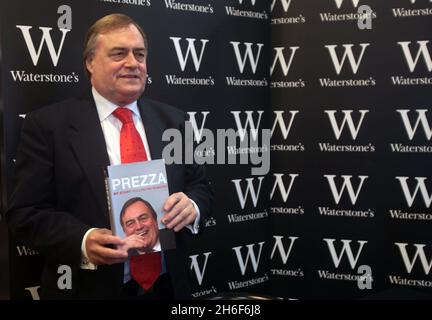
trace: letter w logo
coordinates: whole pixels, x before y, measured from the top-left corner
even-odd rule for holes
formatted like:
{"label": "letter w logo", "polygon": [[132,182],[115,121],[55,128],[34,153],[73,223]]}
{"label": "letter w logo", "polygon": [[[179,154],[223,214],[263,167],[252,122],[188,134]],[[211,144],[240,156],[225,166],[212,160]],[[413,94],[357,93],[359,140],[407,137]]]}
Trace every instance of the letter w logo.
{"label": "letter w logo", "polygon": [[231,180],[235,185],[235,186],[240,204],[241,204],[241,208],[244,209],[249,192],[251,196],[253,201],[254,207],[256,207],[259,196],[262,183],[263,178],[265,177],[258,177],[259,182],[258,189],[256,192],[255,187],[253,182],[256,178],[250,178],[246,179],[247,183],[247,187],[245,192],[243,194],[243,191],[240,185],[242,179]]}
{"label": "letter w logo", "polygon": [[[280,1],[282,4],[284,11],[285,12],[287,12],[289,8],[291,1],[292,0],[280,0]],[[271,4],[270,10],[272,13],[275,6],[277,0],[273,0]]]}
{"label": "letter w logo", "polygon": [[427,45],[429,42],[429,40],[425,41],[416,41],[419,45],[419,49],[417,51],[415,59],[411,53],[410,47],[411,41],[399,42],[398,43],[401,47],[403,51],[405,58],[406,61],[410,70],[410,72],[414,72],[415,69],[420,58],[420,56],[422,56],[425,63],[429,72],[432,72],[432,59],[429,51]]}
{"label": "letter w logo", "polygon": [[426,275],[429,275],[430,271],[432,267],[432,258],[428,263],[424,250],[425,244],[414,244],[416,251],[414,256],[411,260],[406,249],[408,243],[396,243],[394,244],[398,247],[402,257],[405,266],[408,273],[412,273],[411,272],[417,260],[417,258],[420,258],[420,261],[424,271]]}
{"label": "letter w logo", "polygon": [[345,189],[347,189],[352,205],[355,205],[356,202],[364,182],[368,177],[369,176],[358,176],[360,179],[360,183],[355,192],[351,181],[352,176],[350,175],[342,175],[342,177],[344,181],[342,186],[339,191],[336,186],[335,179],[336,175],[324,175],[327,179],[336,204],[339,204],[339,202]]}
{"label": "letter w logo", "polygon": [[[254,6],[256,2],[256,0],[251,0],[252,5]],[[239,0],[239,4],[243,4],[243,0]]]}
{"label": "letter w logo", "polygon": [[31,57],[34,66],[37,66],[38,62],[44,43],[46,43],[52,61],[54,66],[56,67],[60,56],[66,35],[70,30],[62,28],[58,29],[62,32],[62,38],[58,49],[56,50],[53,43],[50,31],[53,29],[49,27],[38,27],[42,32],[42,37],[37,52],[30,34],[30,29],[32,29],[32,26],[18,25],[16,27],[20,29]]}
{"label": "letter w logo", "polygon": [[287,262],[293,247],[294,243],[298,238],[299,237],[289,237],[290,241],[290,244],[288,249],[286,252],[284,245],[282,241],[284,237],[285,236],[278,236],[274,235],[273,238],[275,239],[275,243],[273,249],[271,253],[271,257],[269,258],[273,259],[273,257],[276,251],[277,248],[283,263],[284,264],[288,263]]}
{"label": "letter w logo", "polygon": [[[414,4],[416,3],[416,0],[410,0],[411,3]],[[430,0],[428,1],[432,3],[432,0]]]}
{"label": "letter w logo", "polygon": [[285,50],[285,47],[277,47],[273,48],[276,52],[270,71],[270,73],[272,76],[276,65],[276,62],[279,61],[279,65],[281,66],[284,76],[287,76],[288,73],[292,63],[295,53],[299,48],[300,47],[290,47],[291,51],[289,62],[287,63],[283,54],[283,50]]}
{"label": "letter w logo", "polygon": [[258,268],[259,263],[263,245],[265,243],[264,241],[258,243],[259,249],[258,254],[258,258],[256,258],[256,255],[254,249],[255,244],[252,244],[246,245],[247,249],[247,254],[245,259],[243,259],[243,254],[242,256],[241,250],[244,246],[235,247],[231,248],[235,251],[237,259],[241,272],[242,275],[244,275],[250,259],[252,264],[254,272],[256,273]]}
{"label": "letter w logo", "polygon": [[362,250],[367,241],[363,241],[361,240],[357,241],[359,245],[359,250],[358,248],[355,258],[352,250],[351,245],[352,240],[341,239],[341,241],[343,244],[342,249],[338,255],[335,248],[334,243],[336,239],[322,239],[327,243],[335,268],[337,268],[341,262],[344,255],[346,255],[349,261],[351,267],[353,270],[356,266]]}
{"label": "letter w logo", "polygon": [[346,123],[347,124],[352,136],[353,140],[356,140],[359,131],[361,126],[364,119],[365,114],[369,112],[369,110],[359,110],[361,116],[357,126],[355,126],[352,118],[351,114],[354,110],[341,110],[344,115],[343,121],[341,125],[338,125],[337,121],[335,116],[336,110],[328,110],[324,112],[328,115],[328,116],[336,138],[338,141],[340,138]]}
{"label": "letter w logo", "polygon": [[248,127],[252,128],[250,129],[253,140],[257,139],[258,132],[260,125],[261,118],[264,111],[260,110],[258,110],[258,120],[256,124],[254,121],[252,115],[255,111],[245,111],[247,117],[244,125],[241,123],[240,116],[241,111],[231,111],[234,117],[239,135],[242,142],[245,138],[246,134],[246,129],[247,131]]}
{"label": "letter w logo", "polygon": [[367,43],[361,43],[360,45],[362,49],[359,58],[355,58],[353,53],[352,48],[355,44],[342,44],[345,50],[342,59],[339,58],[336,52],[336,48],[339,45],[327,45],[325,46],[328,50],[330,54],[331,58],[337,74],[339,75],[341,71],[347,57],[351,67],[354,74],[356,74],[362,60],[366,48],[371,44]]}
{"label": "letter w logo", "polygon": [[430,196],[426,187],[425,182],[428,179],[425,177],[415,177],[415,180],[417,180],[417,184],[413,193],[411,193],[407,183],[408,178],[410,177],[397,177],[395,178],[399,181],[406,200],[409,207],[411,207],[418,192],[420,188],[420,191],[424,202],[427,208],[429,208],[432,202],[432,193]]}
{"label": "letter w logo", "polygon": [[288,126],[286,124],[284,120],[283,114],[286,112],[282,110],[278,110],[272,112],[275,114],[275,118],[271,131],[271,135],[273,138],[273,134],[276,128],[276,125],[279,124],[279,127],[284,139],[286,140],[291,129],[296,114],[300,112],[297,110],[292,110],[288,112],[291,114],[290,120]]}
{"label": "letter w logo", "polygon": [[191,264],[190,269],[194,271],[197,278],[198,284],[201,285],[202,283],[209,256],[212,252],[207,252],[205,253],[204,254],[205,258],[203,267],[201,269],[198,262],[198,255],[196,255],[190,256],[191,260]]}
{"label": "letter w logo", "polygon": [[254,56],[252,48],[253,43],[245,42],[246,49],[245,52],[242,57],[239,46],[241,42],[237,42],[231,41],[230,42],[233,47],[237,61],[238,66],[241,74],[242,72],[242,75],[246,64],[246,61],[249,60],[253,74],[255,74],[260,56],[261,50],[264,45],[265,44],[259,43],[257,43],[258,49],[258,53]]}
{"label": "letter w logo", "polygon": [[194,134],[195,141],[198,143],[200,143],[202,138],[203,131],[205,124],[207,116],[210,112],[208,111],[202,111],[201,113],[203,118],[200,129],[198,126],[197,121],[195,117],[195,116],[197,112],[187,112],[189,116],[189,121],[191,122]]}
{"label": "letter w logo", "polygon": [[[335,2],[337,6],[338,9],[340,9],[342,4],[344,0],[335,0]],[[352,0],[352,2],[355,8],[357,8],[359,1],[360,0]]]}
{"label": "letter w logo", "polygon": [[400,110],[395,110],[400,114],[406,130],[409,140],[413,139],[419,125],[419,123],[421,123],[426,136],[429,141],[432,137],[432,131],[426,116],[427,109],[416,109],[417,115],[418,113],[417,119],[414,125],[415,126],[412,126],[408,116],[409,111],[411,110],[403,109],[398,109]]}
{"label": "letter w logo", "polygon": [[299,174],[290,174],[290,182],[287,190],[283,181],[283,178],[284,174],[274,173],[275,178],[275,182],[272,189],[270,196],[270,199],[273,199],[274,193],[276,189],[277,186],[282,197],[284,202],[286,202],[291,191],[294,181],[298,175]]}
{"label": "letter w logo", "polygon": [[186,38],[187,43],[188,41],[188,46],[185,54],[184,55],[179,41],[183,38],[177,37],[170,37],[174,44],[176,52],[177,57],[182,71],[184,71],[190,54],[191,54],[194,65],[196,72],[199,72],[200,66],[202,61],[203,55],[206,45],[209,40],[205,39],[200,39],[202,45],[200,53],[198,58],[196,49],[195,44],[196,39],[190,38]]}

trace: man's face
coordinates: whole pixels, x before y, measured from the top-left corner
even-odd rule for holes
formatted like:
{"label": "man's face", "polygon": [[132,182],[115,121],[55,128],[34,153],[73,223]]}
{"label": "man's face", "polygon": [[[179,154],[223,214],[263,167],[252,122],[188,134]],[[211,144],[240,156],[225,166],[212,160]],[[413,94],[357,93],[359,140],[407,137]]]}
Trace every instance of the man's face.
{"label": "man's face", "polygon": [[128,27],[114,30],[98,35],[94,52],[86,61],[87,70],[91,73],[91,83],[100,94],[113,103],[119,106],[123,106],[137,100],[144,90],[147,76],[146,55],[146,49],[144,44],[144,40],[139,31],[134,25],[129,25]]}
{"label": "man's face", "polygon": [[124,213],[122,220],[124,231],[127,237],[133,234],[140,235],[145,242],[149,243],[148,247],[153,248],[157,241],[158,233],[158,226],[156,221],[153,216],[151,209],[147,207],[147,205],[141,201],[137,201],[128,207]]}

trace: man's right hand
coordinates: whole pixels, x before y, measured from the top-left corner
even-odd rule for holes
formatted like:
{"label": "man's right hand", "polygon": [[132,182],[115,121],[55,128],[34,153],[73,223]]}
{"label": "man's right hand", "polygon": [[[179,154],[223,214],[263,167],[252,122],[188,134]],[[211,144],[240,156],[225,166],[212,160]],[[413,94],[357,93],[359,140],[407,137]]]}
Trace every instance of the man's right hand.
{"label": "man's right hand", "polygon": [[123,245],[118,246],[118,249],[121,250],[128,252],[132,250],[136,250],[141,253],[148,252],[152,250],[151,243],[150,239],[147,239],[141,236],[136,234],[133,234],[123,239],[124,243]]}
{"label": "man's right hand", "polygon": [[126,261],[128,257],[127,251],[108,247],[110,245],[118,246],[118,245],[122,246],[124,242],[121,238],[117,236],[113,236],[111,231],[107,229],[95,229],[88,234],[85,244],[88,258],[90,262],[96,265],[109,265],[117,263],[122,263]]}

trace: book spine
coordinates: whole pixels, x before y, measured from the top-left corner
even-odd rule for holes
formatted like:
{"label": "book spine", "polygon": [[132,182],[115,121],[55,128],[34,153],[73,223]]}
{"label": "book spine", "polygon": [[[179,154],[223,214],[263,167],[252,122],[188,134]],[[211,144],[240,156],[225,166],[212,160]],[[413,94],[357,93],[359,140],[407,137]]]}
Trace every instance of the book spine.
{"label": "book spine", "polygon": [[119,233],[117,233],[113,209],[112,202],[112,195],[110,183],[110,180],[108,176],[106,170],[105,172],[105,188],[107,201],[109,218],[110,218],[111,232],[112,230],[113,235],[117,235]]}

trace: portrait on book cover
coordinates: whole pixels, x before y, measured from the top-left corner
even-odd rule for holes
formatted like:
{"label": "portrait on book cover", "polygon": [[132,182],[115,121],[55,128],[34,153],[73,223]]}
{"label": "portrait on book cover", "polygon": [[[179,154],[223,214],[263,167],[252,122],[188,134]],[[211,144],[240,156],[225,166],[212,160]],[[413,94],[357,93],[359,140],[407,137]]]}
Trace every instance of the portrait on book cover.
{"label": "portrait on book cover", "polygon": [[157,251],[166,250],[175,248],[175,243],[174,232],[166,228],[161,221],[164,214],[163,209],[163,205],[168,196],[168,182],[166,178],[165,165],[163,160],[155,160],[108,167],[108,174],[111,224],[113,233],[125,239],[125,245],[128,250],[130,255],[134,255]]}

